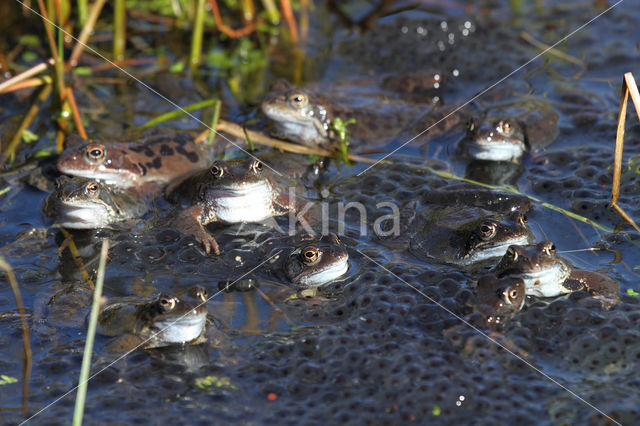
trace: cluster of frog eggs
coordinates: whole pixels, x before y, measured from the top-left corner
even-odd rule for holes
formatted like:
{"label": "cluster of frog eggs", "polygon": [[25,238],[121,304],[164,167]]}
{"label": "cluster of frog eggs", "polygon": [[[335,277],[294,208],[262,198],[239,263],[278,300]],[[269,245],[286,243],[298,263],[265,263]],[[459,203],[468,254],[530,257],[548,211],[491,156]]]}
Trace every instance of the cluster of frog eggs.
{"label": "cluster of frog eggs", "polygon": [[[364,66],[383,71],[387,70],[390,63],[394,64],[394,71],[413,72],[417,70],[439,69],[441,79],[453,79],[464,76],[465,80],[482,81],[495,77],[496,73],[509,73],[513,68],[513,64],[518,64],[527,60],[525,51],[514,44],[512,35],[506,33],[507,29],[498,25],[490,25],[480,27],[470,19],[450,20],[427,19],[423,20],[409,19],[398,19],[391,23],[378,25],[375,30],[359,35],[356,39],[344,41],[339,51],[347,61],[357,58],[357,66]],[[481,50],[483,55],[477,55]]]}
{"label": "cluster of frog eggs", "polygon": [[[596,220],[614,224],[620,222],[620,216],[609,207],[611,192],[613,155],[610,148],[588,147],[573,151],[553,152],[536,155],[533,161],[534,165],[527,170],[527,177],[534,194],[543,195],[548,201]],[[638,186],[639,181],[637,172],[633,170],[624,172],[620,190],[619,204],[633,217],[640,215],[640,206],[637,202]],[[629,151],[634,150],[634,145],[629,143]]]}
{"label": "cluster of frog eggs", "polygon": [[[442,339],[442,335],[459,324],[458,320],[399,281],[398,276],[442,304],[457,310],[455,296],[462,288],[460,274],[431,274],[426,285],[422,270],[389,263],[388,268],[393,274],[380,270],[366,272],[345,286],[341,302],[336,306],[318,308],[307,313],[324,326],[315,332],[296,335],[284,341],[268,341],[256,348],[251,366],[244,370],[243,378],[250,378],[256,382],[258,393],[281,395],[263,420],[291,424],[302,416],[310,421],[326,421],[328,412],[332,421],[377,424],[417,421],[467,422],[471,416],[503,422],[532,423],[542,416],[546,418],[545,407],[542,403],[559,391],[553,385],[505,352],[494,352],[482,362],[472,356],[464,357],[459,349]],[[479,338],[479,347],[486,342],[486,338]]]}

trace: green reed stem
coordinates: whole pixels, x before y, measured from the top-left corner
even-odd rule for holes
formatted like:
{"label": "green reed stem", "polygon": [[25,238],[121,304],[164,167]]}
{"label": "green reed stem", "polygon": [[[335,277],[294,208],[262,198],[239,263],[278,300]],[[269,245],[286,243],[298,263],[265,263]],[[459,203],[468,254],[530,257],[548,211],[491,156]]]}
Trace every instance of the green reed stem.
{"label": "green reed stem", "polygon": [[88,17],[88,0],[77,0],[78,14],[79,25],[82,29],[84,27],[87,21]]}
{"label": "green reed stem", "polygon": [[210,128],[214,130],[210,131],[207,137],[207,144],[211,147],[213,144],[216,133],[215,130],[217,125],[218,125],[220,113],[221,106],[221,102],[217,99],[215,99],[214,107],[212,117]]}
{"label": "green reed stem", "polygon": [[245,127],[243,127],[243,131],[249,147],[249,151],[252,152],[256,150],[255,146],[252,141],[250,136],[247,131]]}
{"label": "green reed stem", "polygon": [[57,10],[57,19],[58,24],[57,33],[57,38],[58,56],[61,62],[64,63],[64,49],[63,42],[62,19],[62,4],[59,3],[59,6]]}
{"label": "green reed stem", "polygon": [[114,0],[114,34],[113,55],[114,61],[119,61],[124,59],[125,55],[126,39],[125,41],[126,31],[126,9],[125,0]]}
{"label": "green reed stem", "polygon": [[191,105],[183,107],[180,109],[174,110],[167,113],[161,115],[151,120],[139,127],[139,130],[141,130],[181,116],[185,112],[189,112],[211,106],[221,102],[216,98],[195,103]]}
{"label": "green reed stem", "polygon": [[496,186],[461,177],[449,172],[438,171],[428,166],[417,166],[429,172],[446,179],[451,179],[469,183],[496,190],[508,192],[524,196],[546,208],[556,211],[574,219],[590,225],[605,232],[610,233],[614,232],[613,229],[592,220],[588,218],[541,200],[539,198],[526,194],[524,194],[515,188],[510,186]]}
{"label": "green reed stem", "polygon": [[274,0],[261,0],[266,12],[269,22],[274,25],[279,23],[280,19],[280,14],[277,8]]}
{"label": "green reed stem", "polygon": [[205,0],[198,0],[194,22],[191,45],[190,60],[190,69],[195,72],[201,61],[202,44],[204,24]]}
{"label": "green reed stem", "polygon": [[72,424],[75,426],[80,426],[82,422],[91,362],[92,352],[97,325],[98,314],[99,312],[105,273],[107,254],[108,256],[109,243],[109,239],[104,239],[102,245],[96,283],[94,291],[92,307],[90,315],[80,375]]}

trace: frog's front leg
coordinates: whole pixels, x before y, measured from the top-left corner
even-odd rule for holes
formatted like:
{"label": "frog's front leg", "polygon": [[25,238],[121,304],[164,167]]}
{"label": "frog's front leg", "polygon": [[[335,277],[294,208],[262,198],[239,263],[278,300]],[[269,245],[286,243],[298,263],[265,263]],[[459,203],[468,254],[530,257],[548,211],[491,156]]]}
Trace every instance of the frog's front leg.
{"label": "frog's front leg", "polygon": [[207,214],[202,206],[198,206],[196,205],[183,210],[179,215],[176,222],[177,227],[184,233],[192,235],[203,243],[206,253],[209,254],[212,248],[216,255],[220,255],[219,245],[215,239],[204,227],[205,224],[216,221],[217,219],[214,213]]}

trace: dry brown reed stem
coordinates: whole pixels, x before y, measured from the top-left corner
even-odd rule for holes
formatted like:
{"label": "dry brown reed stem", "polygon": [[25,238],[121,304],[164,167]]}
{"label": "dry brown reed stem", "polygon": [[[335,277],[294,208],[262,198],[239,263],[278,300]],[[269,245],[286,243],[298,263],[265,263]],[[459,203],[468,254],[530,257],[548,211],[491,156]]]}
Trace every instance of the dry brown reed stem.
{"label": "dry brown reed stem", "polygon": [[23,389],[22,404],[23,416],[27,416],[28,390],[28,386],[30,378],[32,365],[32,353],[30,343],[29,327],[28,326],[26,317],[26,313],[17,281],[12,268],[1,255],[0,258],[0,267],[5,271],[13,293],[20,316],[21,320],[23,336],[24,359],[23,362]]}
{"label": "dry brown reed stem", "polygon": [[53,59],[49,59],[48,61],[44,62],[33,67],[5,81],[0,84],[0,93],[7,92],[9,88],[13,87],[13,86],[30,78],[31,77],[40,73],[47,69],[49,65],[53,65],[54,63]]}
{"label": "dry brown reed stem", "polygon": [[[249,130],[246,131],[252,141],[262,145],[269,146],[283,151],[306,155],[316,155],[324,157],[331,157],[335,156],[335,152],[316,147],[311,147],[287,142],[272,138],[267,136],[262,133]],[[245,129],[240,125],[220,119],[216,128],[217,131],[221,131],[236,137],[245,139]],[[372,164],[378,160],[353,154],[349,154],[348,158],[352,161]],[[196,137],[196,142],[203,142],[208,136],[210,131],[206,130]]]}
{"label": "dry brown reed stem", "polygon": [[52,52],[53,59],[57,62],[59,59],[56,47],[56,43],[53,32],[53,25],[51,20],[49,17],[48,12],[43,0],[38,0],[39,8],[40,8],[40,12],[44,19],[44,24],[47,35]]}
{"label": "dry brown reed stem", "polygon": [[45,76],[28,79],[16,84],[5,90],[2,94],[10,93],[12,92],[30,88],[35,87],[41,86],[47,84],[51,84],[53,81],[49,75],[43,75]]}
{"label": "dry brown reed stem", "polygon": [[253,295],[249,292],[243,292],[243,305],[245,309],[246,315],[246,320],[244,325],[239,329],[252,333],[257,333],[259,329],[259,312],[256,301]]}
{"label": "dry brown reed stem", "polygon": [[622,85],[620,105],[616,138],[613,177],[611,196],[611,206],[630,224],[640,233],[640,228],[635,222],[617,203],[619,197],[620,189],[621,172],[624,137],[624,130],[626,118],[628,97],[631,96],[635,108],[640,121],[640,96],[637,85],[631,71],[624,74]]}
{"label": "dry brown reed stem", "polygon": [[83,139],[87,140],[88,138],[84,127],[81,118],[71,86],[67,90],[67,97],[72,113],[77,132],[78,132]]}
{"label": "dry brown reed stem", "polygon": [[256,285],[254,288],[257,293],[277,312],[281,314],[290,326],[291,325],[295,326],[296,325],[289,316],[289,315],[273,302],[273,300],[266,294]]}
{"label": "dry brown reed stem", "polygon": [[290,31],[291,39],[293,43],[297,43],[299,39],[297,26],[294,14],[289,0],[280,0],[282,12],[287,22]]}
{"label": "dry brown reed stem", "polygon": [[240,38],[250,34],[255,31],[257,26],[255,22],[250,23],[243,27],[238,29],[234,29],[225,25],[222,20],[217,2],[216,0],[210,0],[213,15],[217,26],[220,31],[226,35],[232,38]]}
{"label": "dry brown reed stem", "polygon": [[0,168],[5,164],[8,159],[14,156],[17,147],[22,137],[23,131],[29,127],[42,105],[48,98],[52,89],[52,85],[48,84],[43,88],[36,101],[32,105],[25,116],[9,144],[7,146],[3,156],[0,160]]}
{"label": "dry brown reed stem", "polygon": [[69,60],[68,67],[73,67],[77,66],[78,61],[94,28],[95,24],[106,1],[107,0],[97,0],[93,5],[86,23],[79,35],[78,40],[71,53]]}

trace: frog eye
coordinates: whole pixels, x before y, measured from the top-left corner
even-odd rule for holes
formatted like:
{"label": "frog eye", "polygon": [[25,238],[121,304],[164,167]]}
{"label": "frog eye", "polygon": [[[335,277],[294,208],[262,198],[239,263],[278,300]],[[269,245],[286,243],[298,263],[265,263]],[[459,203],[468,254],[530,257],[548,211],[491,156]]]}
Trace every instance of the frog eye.
{"label": "frog eye", "polygon": [[483,240],[487,240],[492,238],[495,236],[497,228],[496,224],[492,222],[488,221],[484,222],[480,225],[479,230],[480,235]]}
{"label": "frog eye", "polygon": [[176,298],[163,296],[160,300],[160,305],[165,312],[171,311],[175,307],[176,303]]}
{"label": "frog eye", "polygon": [[96,182],[90,182],[85,186],[85,190],[87,194],[93,196],[97,194],[99,190],[99,184]]}
{"label": "frog eye", "polygon": [[505,120],[501,120],[496,127],[497,130],[504,134],[509,135],[511,134],[513,130],[513,126],[510,122]]}
{"label": "frog eye", "polygon": [[261,162],[257,160],[255,160],[251,165],[250,167],[253,172],[258,173],[262,171],[263,170],[263,166]]}
{"label": "frog eye", "polygon": [[474,132],[476,126],[475,122],[476,121],[472,118],[467,121],[466,125],[468,132]]}
{"label": "frog eye", "polygon": [[94,161],[98,161],[103,159],[105,155],[105,150],[102,146],[98,145],[92,145],[87,147],[86,151],[86,155],[88,159]]}
{"label": "frog eye", "polygon": [[211,167],[210,171],[212,175],[216,178],[218,178],[222,177],[224,172],[222,167],[220,167],[216,165],[215,165]]}
{"label": "frog eye", "polygon": [[319,251],[317,248],[309,247],[304,249],[302,253],[303,259],[306,264],[312,264],[317,261],[320,255]]}
{"label": "frog eye", "polygon": [[509,247],[505,255],[513,261],[515,261],[518,259],[518,255],[517,250],[513,247]]}
{"label": "frog eye", "polygon": [[303,93],[298,92],[293,94],[289,96],[288,100],[289,104],[298,109],[301,108],[305,107],[308,103],[308,97]]}
{"label": "frog eye", "polygon": [[547,244],[545,244],[542,249],[545,254],[550,256],[556,253],[556,248],[555,244],[551,243]]}
{"label": "frog eye", "polygon": [[518,290],[514,288],[508,287],[508,288],[504,290],[503,295],[504,301],[508,304],[512,304],[516,302],[518,298],[519,294]]}
{"label": "frog eye", "polygon": [[203,302],[206,302],[207,300],[207,293],[205,289],[201,288],[197,288],[196,292],[196,296],[200,298]]}
{"label": "frog eye", "polygon": [[511,217],[513,221],[518,223],[523,226],[524,226],[528,223],[528,219],[526,215],[523,214],[518,211],[514,211],[511,215]]}

